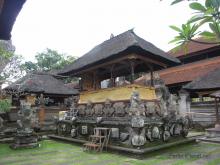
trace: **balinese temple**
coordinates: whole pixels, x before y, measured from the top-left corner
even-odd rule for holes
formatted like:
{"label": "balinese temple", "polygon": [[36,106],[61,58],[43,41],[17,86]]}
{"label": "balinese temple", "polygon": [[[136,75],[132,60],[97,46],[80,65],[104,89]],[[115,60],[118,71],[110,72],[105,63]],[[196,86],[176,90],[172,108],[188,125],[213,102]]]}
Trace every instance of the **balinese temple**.
{"label": "balinese temple", "polygon": [[[217,68],[220,68],[220,55],[219,53],[220,49],[220,45],[216,44],[205,44],[193,42],[189,42],[186,47],[179,48],[178,50],[171,50],[167,53],[174,57],[178,58],[181,62],[182,63],[178,66],[172,67],[158,71],[159,76],[163,79],[165,83],[169,88],[170,92],[174,93],[178,93],[182,88],[183,86],[197,78],[201,77],[214,70]],[[144,81],[144,77],[141,78],[137,80],[140,83]],[[200,38],[196,41],[201,42],[207,41],[203,39]],[[198,97],[197,95],[193,95],[190,97]]]}
{"label": "balinese temple", "polygon": [[203,76],[200,77],[196,79],[184,86],[183,85],[183,89],[189,90],[191,94],[192,93],[197,93],[195,94],[200,95],[207,96],[219,90],[220,90],[220,67],[212,71],[211,71]]}
{"label": "balinese temple", "polygon": [[[192,113],[194,122],[206,127],[212,126],[215,121],[215,108],[214,99],[209,96],[210,93],[218,89],[215,87],[215,83],[219,81],[220,75],[214,76],[206,82],[202,82],[196,85],[193,83],[197,81],[204,78],[201,77],[208,75],[207,76],[220,67],[220,45],[216,44],[204,44],[198,42],[202,42],[207,41],[201,38],[197,39],[197,42],[190,42],[188,43],[186,48],[182,47],[177,50],[172,50],[167,53],[172,56],[177,58],[181,61],[180,65],[157,71],[157,73],[164,82],[168,87],[170,92],[179,95],[180,98],[186,98],[188,107],[187,111]],[[148,76],[147,75],[139,78],[134,81],[139,84],[144,84],[144,83]],[[187,90],[183,89],[183,86],[187,86],[192,86],[192,90]],[[216,42],[214,41],[208,41],[209,42]],[[187,85],[189,82],[191,85]]]}
{"label": "balinese temple", "polygon": [[40,107],[42,103],[40,103],[42,98],[40,97],[43,97],[43,103],[45,111],[47,120],[53,120],[53,115],[58,115],[59,111],[66,110],[67,106],[66,105],[69,98],[73,96],[78,95],[78,90],[69,87],[64,84],[61,80],[57,79],[57,76],[46,73],[41,72],[37,72],[35,73],[31,73],[26,75],[9,86],[3,89],[12,96],[12,104],[14,108],[11,111],[9,115],[10,115],[10,120],[14,122],[17,118],[17,108],[19,108],[21,100],[22,101],[28,102],[34,107]]}
{"label": "balinese temple", "polygon": [[[183,88],[191,93],[197,93],[198,95],[207,96],[212,96],[210,97],[214,98],[214,108],[215,110],[213,114],[212,115],[212,120],[214,124],[215,122],[215,127],[207,129],[206,129],[208,136],[213,137],[220,136],[220,121],[219,104],[219,100],[220,94],[219,96],[220,84],[220,68],[213,70],[205,75],[200,77],[196,79],[184,86],[183,87]],[[204,104],[203,106],[205,106]]]}
{"label": "balinese temple", "polygon": [[62,81],[56,78],[55,76],[48,73],[41,72],[37,72],[35,73],[30,73],[18,80],[4,89],[7,93],[11,93],[14,98],[13,102],[14,106],[20,104],[16,102],[17,96],[16,98],[16,94],[20,95],[20,99],[24,99],[25,101],[30,102],[33,106],[35,103],[37,98],[42,94],[44,95],[44,98],[49,98],[51,101],[51,103],[47,103],[54,105],[63,104],[66,97],[67,98],[78,94],[78,91],[65,85]]}
{"label": "balinese temple", "polygon": [[132,29],[121,34],[111,38],[96,46],[90,51],[77,60],[72,64],[63,69],[59,74],[64,75],[80,77],[81,78],[80,83],[81,90],[85,91],[96,90],[102,88],[102,81],[108,79],[109,81],[109,87],[113,87],[117,85],[116,81],[125,75],[124,79],[126,83],[128,79],[132,85],[139,72],[140,73],[147,72],[151,73],[151,77],[153,75],[153,71],[166,68],[172,66],[178,65],[180,62],[178,59],[169,55],[149,42],[146,41],[135,34]]}
{"label": "balinese temple", "polygon": [[[177,113],[180,106],[177,105],[177,97],[170,94],[168,90],[159,78],[157,82],[154,79],[154,71],[178,65],[181,62],[176,58],[169,55],[149,42],[136,35],[131,29],[121,34],[114,36],[98,45],[87,53],[59,72],[62,76],[71,76],[79,77],[80,81],[80,89],[79,100],[75,101],[67,115],[60,116],[57,126],[58,129],[56,138],[61,139],[63,135],[71,136],[74,141],[84,139],[92,139],[84,144],[86,150],[93,149],[97,151],[102,151],[102,140],[94,140],[93,138],[106,138],[106,145],[114,136],[114,140],[118,150],[126,151],[134,153],[145,153],[144,149],[149,142],[145,140],[147,135],[151,140],[151,135],[158,134],[157,138],[166,141],[167,137],[171,137],[169,132],[165,130],[166,126],[165,121],[173,121],[169,124],[177,123],[181,123],[181,129],[174,131],[170,130],[173,134],[186,137],[189,125],[182,122],[187,120],[184,112],[184,116]],[[142,85],[135,84],[135,79],[144,73],[149,73],[150,77],[149,81]],[[67,131],[62,129],[63,125],[67,128],[72,128]],[[108,85],[104,87],[103,83],[108,81]],[[138,147],[134,151],[131,146]],[[173,125],[172,129],[178,127]],[[186,132],[182,128],[186,128]],[[166,132],[168,136],[163,133]],[[101,141],[98,143],[95,141]]]}

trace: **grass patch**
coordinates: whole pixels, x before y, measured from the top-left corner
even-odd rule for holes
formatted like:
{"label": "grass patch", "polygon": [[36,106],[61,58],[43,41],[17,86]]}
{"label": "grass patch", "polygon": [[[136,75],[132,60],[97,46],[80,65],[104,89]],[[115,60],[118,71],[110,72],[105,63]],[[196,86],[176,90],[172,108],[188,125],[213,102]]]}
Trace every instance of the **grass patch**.
{"label": "grass patch", "polygon": [[[170,165],[171,164],[176,165],[181,165],[186,164],[195,160],[201,159],[203,157],[194,157],[189,155],[197,155],[202,154],[207,155],[219,153],[220,145],[216,144],[202,143],[194,143],[177,146],[148,154],[144,155],[141,159],[134,158],[125,154],[119,154],[116,152],[105,152],[101,153],[89,152],[82,152],[82,146],[65,143],[49,140],[45,140],[40,142],[41,147],[30,149],[23,149],[13,150],[9,148],[8,144],[0,144],[0,164],[9,165],[27,165],[31,164],[40,165],[77,165],[120,165],[124,164],[129,165],[147,165],[162,164],[165,162],[171,161]],[[215,165],[220,164],[220,158],[208,162],[210,163],[206,165]],[[178,154],[183,157],[173,157],[174,154]]]}

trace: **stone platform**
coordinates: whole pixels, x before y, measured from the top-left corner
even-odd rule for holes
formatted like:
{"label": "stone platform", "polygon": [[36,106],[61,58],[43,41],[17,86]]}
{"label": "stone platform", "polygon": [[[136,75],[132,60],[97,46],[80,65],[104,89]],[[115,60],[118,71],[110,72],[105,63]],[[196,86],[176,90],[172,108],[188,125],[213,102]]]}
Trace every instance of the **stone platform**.
{"label": "stone platform", "polygon": [[213,138],[214,137],[220,137],[220,125],[218,124],[216,124],[214,128],[212,128],[206,129],[207,135],[207,137]]}
{"label": "stone platform", "polygon": [[[186,138],[173,142],[172,141],[157,145],[144,148],[143,149],[131,148],[120,146],[112,145],[108,145],[107,149],[113,150],[125,152],[136,154],[141,154],[150,153],[150,152],[159,150],[171,147],[178,145],[194,142],[196,142],[196,137],[192,137],[190,138]],[[84,144],[82,143],[87,143],[88,141],[80,139],[76,139],[68,137],[59,136],[55,135],[49,135],[48,137],[52,139],[65,141],[70,142],[79,143]]]}
{"label": "stone platform", "polygon": [[30,143],[26,144],[12,144],[11,143],[10,148],[14,149],[25,148],[32,148],[39,147],[39,144],[37,143]]}
{"label": "stone platform", "polygon": [[220,143],[220,125],[218,124],[216,124],[214,128],[212,128],[206,129],[206,136],[204,137],[198,138],[199,141],[209,142],[216,143]]}

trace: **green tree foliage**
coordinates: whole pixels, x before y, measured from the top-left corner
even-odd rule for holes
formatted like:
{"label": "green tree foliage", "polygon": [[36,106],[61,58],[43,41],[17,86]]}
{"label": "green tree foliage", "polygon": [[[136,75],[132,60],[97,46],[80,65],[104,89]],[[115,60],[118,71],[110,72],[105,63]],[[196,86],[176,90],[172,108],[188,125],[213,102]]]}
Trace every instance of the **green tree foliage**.
{"label": "green tree foliage", "polygon": [[22,66],[22,67],[26,72],[35,71],[46,71],[57,70],[61,69],[65,66],[73,62],[76,58],[72,56],[66,56],[68,55],[58,53],[56,50],[54,50],[47,48],[46,50],[40,53],[37,53],[36,57],[35,55],[36,63],[29,61],[25,62]]}
{"label": "green tree foliage", "polygon": [[2,43],[0,43],[0,86],[7,79],[12,78],[10,79],[15,79],[21,75],[20,68],[21,63],[23,58],[22,57],[21,55],[16,55],[13,51],[9,51],[4,47]]}
{"label": "green tree foliage", "polygon": [[4,99],[0,100],[0,113],[2,113],[9,112],[11,107],[11,101],[8,99]]}
{"label": "green tree foliage", "polygon": [[6,50],[2,44],[0,42],[0,72],[1,74],[7,64],[9,63],[14,54],[11,52]]}
{"label": "green tree foliage", "polygon": [[[204,3],[200,3],[199,1],[195,2],[196,1],[190,2],[189,6],[194,12],[193,16],[184,24],[180,27],[175,26],[173,25],[169,27],[171,28],[177,32],[178,32],[178,35],[169,43],[175,43],[178,47],[184,45],[189,41],[196,42],[204,44],[220,44],[220,10],[219,12],[220,4],[220,0],[205,0]],[[202,38],[207,40],[207,42],[205,41],[198,41],[194,39],[196,37],[202,37]],[[185,0],[176,0],[171,3],[175,4],[184,1]],[[201,30],[202,25],[203,26],[208,26],[208,30]],[[213,42],[208,42],[211,40]]]}

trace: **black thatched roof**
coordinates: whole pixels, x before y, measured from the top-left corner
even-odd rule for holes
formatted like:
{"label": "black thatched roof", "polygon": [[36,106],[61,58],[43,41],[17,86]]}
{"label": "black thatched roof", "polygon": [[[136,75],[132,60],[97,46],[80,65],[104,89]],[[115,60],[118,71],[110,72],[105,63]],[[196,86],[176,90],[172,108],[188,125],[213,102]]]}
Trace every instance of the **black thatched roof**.
{"label": "black thatched roof", "polygon": [[183,87],[184,89],[193,90],[203,90],[216,89],[220,89],[220,68],[219,68],[215,70],[210,72],[205,75],[194,80]]}
{"label": "black thatched roof", "polygon": [[54,77],[54,76],[44,73],[32,73],[34,74],[29,74],[23,77],[11,85],[5,88],[6,92],[8,90],[18,90],[18,88],[22,91],[30,93],[42,93],[47,94],[66,95],[74,95],[78,94],[78,90],[71,88],[65,85],[62,81],[55,78]]}
{"label": "black thatched roof", "polygon": [[0,39],[5,40],[10,40],[11,38],[11,31],[17,16],[19,13],[22,7],[26,0],[0,0]]}
{"label": "black thatched roof", "polygon": [[61,70],[59,74],[67,74],[71,72],[77,72],[93,66],[98,63],[102,63],[120,54],[131,53],[135,53],[142,52],[143,56],[159,61],[163,62],[169,66],[174,65],[181,62],[178,59],[167,54],[166,53],[149,42],[148,42],[136,35],[133,31],[132,29],[121,34],[103,42],[95,47],[90,51],[62,70]]}
{"label": "black thatched roof", "polygon": [[210,95],[210,96],[220,98],[220,91],[217,91],[211,94]]}

